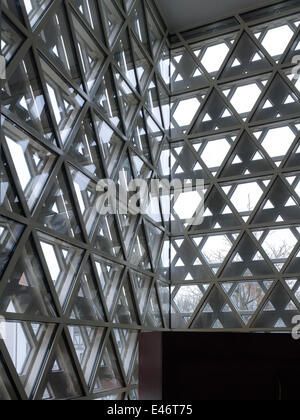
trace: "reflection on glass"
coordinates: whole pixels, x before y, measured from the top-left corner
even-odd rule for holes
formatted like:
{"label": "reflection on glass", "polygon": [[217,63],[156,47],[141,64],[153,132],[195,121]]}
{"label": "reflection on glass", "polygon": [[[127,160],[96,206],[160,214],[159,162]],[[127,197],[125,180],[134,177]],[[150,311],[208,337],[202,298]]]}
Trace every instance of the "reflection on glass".
{"label": "reflection on glass", "polygon": [[123,36],[119,40],[115,46],[114,55],[116,61],[123,73],[127,78],[132,85],[132,86],[136,88],[137,84],[132,56],[131,49],[127,32],[124,32]]}
{"label": "reflection on glass", "polygon": [[95,263],[98,276],[106,302],[109,312],[111,312],[116,302],[117,297],[122,278],[123,270],[124,267],[118,264],[102,258],[98,256],[94,255]]}
{"label": "reflection on glass", "polygon": [[44,226],[57,232],[57,233],[79,239],[81,238],[81,232],[73,204],[68,191],[67,182],[64,172],[62,170],[55,178],[51,187],[47,195],[44,203],[38,214],[38,222]]}
{"label": "reflection on glass", "polygon": [[17,193],[13,184],[12,177],[5,157],[3,151],[0,156],[0,207],[2,207],[8,211],[18,213],[22,213],[20,202]]}
{"label": "reflection on glass", "polygon": [[71,318],[75,319],[96,321],[99,320],[105,320],[105,317],[103,308],[95,277],[91,266],[89,260],[85,265],[84,269],[80,277],[79,282],[79,288],[74,301],[71,312]]}
{"label": "reflection on glass", "polygon": [[29,397],[34,388],[41,369],[44,363],[46,355],[48,352],[55,326],[52,324],[42,324],[26,322],[5,322],[6,337],[3,339],[12,361],[23,385],[24,385],[27,396]]}
{"label": "reflection on glass", "polygon": [[120,99],[122,115],[125,122],[125,124],[127,131],[131,127],[132,123],[137,111],[139,103],[136,96],[118,72],[115,75],[118,90],[118,94]]}
{"label": "reflection on glass", "polygon": [[95,365],[98,358],[99,352],[101,350],[105,332],[104,328],[95,328],[83,326],[69,326],[68,328],[76,353],[84,374],[87,383],[89,383],[92,375],[94,371]]}
{"label": "reflection on glass", "polygon": [[80,76],[78,66],[75,55],[74,46],[72,42],[69,27],[66,18],[66,14],[63,5],[58,8],[57,13],[52,14],[46,25],[43,28],[39,36],[41,43],[45,48],[49,55],[64,72],[76,83],[81,87],[82,87],[81,77]]}
{"label": "reflection on glass", "polygon": [[124,143],[121,139],[103,120],[96,116],[96,128],[101,144],[102,151],[107,171],[109,177],[111,177],[119,161],[120,156],[123,148]]}
{"label": "reflection on glass", "polygon": [[123,255],[122,249],[120,244],[120,240],[117,227],[114,216],[109,214],[107,215],[103,215],[100,217],[99,226],[98,224],[96,235],[94,239],[94,247],[98,249],[102,252],[109,254],[114,257],[122,257]]}
{"label": "reflection on glass", "polygon": [[23,226],[10,220],[0,216],[0,276],[9,260],[12,253],[23,230]]}
{"label": "reflection on glass", "polygon": [[0,305],[1,312],[36,315],[55,316],[55,312],[52,299],[50,292],[45,284],[45,276],[37,256],[37,252],[32,242],[28,241],[22,251],[21,256],[16,264],[15,268],[10,276],[1,298]]}
{"label": "reflection on glass", "polygon": [[59,77],[57,73],[53,71],[51,67],[47,65],[45,61],[41,60],[42,68],[46,80],[46,84],[53,114],[60,133],[61,139],[64,145],[84,103],[83,98],[78,94],[64,80]]}
{"label": "reflection on glass", "polygon": [[114,322],[121,324],[129,324],[127,325],[137,324],[137,320],[132,296],[132,292],[128,276],[122,286],[120,293],[118,302],[116,306],[116,309],[114,318]]}
{"label": "reflection on glass", "polygon": [[74,364],[69,354],[69,350],[63,337],[61,337],[57,347],[53,354],[53,362],[47,374],[46,381],[46,385],[42,395],[42,400],[67,400],[81,397],[83,395],[78,376],[74,368]]}
{"label": "reflection on glass", "polygon": [[51,237],[42,233],[38,233],[40,243],[50,276],[53,282],[59,298],[61,305],[64,306],[65,302],[68,297],[78,272],[79,267],[82,260],[83,251],[57,239]]}
{"label": "reflection on glass", "polygon": [[123,24],[124,19],[112,0],[103,0],[102,3],[102,8],[104,16],[104,20],[105,28],[107,33],[109,45],[112,46],[114,44]]}
{"label": "reflection on glass", "polygon": [[113,330],[119,351],[127,379],[130,380],[130,378],[134,364],[135,354],[137,349],[138,343],[138,331],[133,330],[119,329],[115,329]]}
{"label": "reflection on glass", "polygon": [[16,118],[20,121],[20,124],[26,123],[38,133],[51,142],[55,142],[55,138],[53,133],[52,126],[49,119],[48,111],[43,94],[41,85],[34,63],[33,57],[31,53],[28,53],[20,63],[15,71],[5,84],[2,93],[2,104],[3,108],[11,113]]}
{"label": "reflection on glass", "polygon": [[75,138],[71,143],[68,153],[71,158],[75,160],[78,165],[95,176],[100,179],[103,178],[103,171],[101,158],[98,144],[91,119],[88,113],[85,118],[81,123],[79,127],[78,132]]}
{"label": "reflection on glass", "polygon": [[7,63],[9,62],[16,52],[20,46],[22,41],[22,37],[16,29],[12,27],[12,26],[7,19],[3,16],[1,18],[1,50],[0,48],[1,53],[5,58]]}
{"label": "reflection on glass", "polygon": [[100,365],[98,368],[98,374],[94,386],[93,392],[96,393],[103,391],[116,389],[117,388],[121,388],[123,384],[119,367],[115,352],[113,348],[112,342],[109,340],[108,344],[104,350]]}
{"label": "reflection on glass", "polygon": [[56,156],[42,146],[6,120],[5,119],[3,129],[6,142],[10,155],[12,161],[27,202],[29,209],[33,209],[49,177],[55,161]]}
{"label": "reflection on glass", "polygon": [[100,216],[97,206],[98,194],[96,190],[96,184],[81,172],[70,167],[70,170],[73,181],[75,191],[78,202],[83,218],[88,235],[92,235],[96,224]]}
{"label": "reflection on glass", "polygon": [[91,91],[96,81],[99,76],[100,71],[104,62],[105,58],[104,54],[101,48],[97,45],[83,28],[83,27],[76,18],[72,15],[73,22],[76,33],[76,37],[80,56],[82,66],[89,91]]}
{"label": "reflection on glass", "polygon": [[112,75],[110,71],[107,71],[102,80],[99,88],[96,94],[95,99],[101,110],[104,116],[108,118],[111,123],[117,128],[121,128],[121,123],[116,93],[114,87]]}
{"label": "reflection on glass", "polygon": [[31,27],[33,27],[38,23],[46,9],[50,6],[53,1],[54,0],[23,0],[23,1],[25,8],[27,14],[31,25]]}

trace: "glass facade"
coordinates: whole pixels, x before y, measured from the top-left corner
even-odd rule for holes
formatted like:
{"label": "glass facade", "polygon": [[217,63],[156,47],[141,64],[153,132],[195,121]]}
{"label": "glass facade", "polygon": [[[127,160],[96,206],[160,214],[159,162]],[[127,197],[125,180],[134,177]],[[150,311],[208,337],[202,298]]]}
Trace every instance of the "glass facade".
{"label": "glass facade", "polygon": [[161,153],[169,153],[168,112],[170,92],[167,79],[169,48],[166,29],[152,1],[76,0],[8,0],[2,2],[1,35],[1,52],[7,62],[7,77],[1,85],[0,247],[0,313],[1,317],[0,364],[0,400],[17,399],[52,400],[79,399],[138,399],[138,337],[140,331],[169,328],[169,288],[168,221],[162,218],[159,200],[152,202],[146,215],[110,214],[102,215],[97,210],[97,182],[108,177],[118,183],[119,173],[126,173],[127,182],[138,176],[149,180],[161,177],[169,162],[160,160]]}
{"label": "glass facade", "polygon": [[[300,315],[300,176],[299,172],[300,90],[294,59],[300,52],[300,7],[290,0],[190,31],[170,35],[152,0],[2,0],[1,53],[7,62],[7,77],[1,83],[0,245],[0,400],[103,400],[138,399],[138,336],[141,331],[178,329],[192,332],[196,330],[291,331],[293,315]],[[145,214],[101,214],[97,211],[98,181],[107,178],[126,186],[132,179],[204,180],[204,221],[200,224],[185,222],[193,220],[202,198],[192,192],[171,196],[171,203],[165,197],[152,196]]]}

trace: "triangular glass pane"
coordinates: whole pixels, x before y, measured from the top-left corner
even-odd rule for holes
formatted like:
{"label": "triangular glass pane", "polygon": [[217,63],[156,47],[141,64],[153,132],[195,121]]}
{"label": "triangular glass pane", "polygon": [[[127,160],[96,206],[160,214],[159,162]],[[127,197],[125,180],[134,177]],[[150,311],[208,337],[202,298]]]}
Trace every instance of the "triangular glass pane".
{"label": "triangular glass pane", "polygon": [[223,99],[215,89],[209,97],[199,116],[192,129],[192,133],[198,133],[210,131],[216,131],[222,129],[227,129],[230,127],[235,128],[239,126],[239,122],[232,112],[228,107]]}
{"label": "triangular glass pane", "polygon": [[125,7],[127,11],[128,12],[129,12],[135,1],[136,0],[124,0]]}
{"label": "triangular glass pane", "polygon": [[180,286],[176,287],[172,293],[171,300],[172,298],[171,309],[171,318],[172,328],[185,328],[197,307],[200,303],[208,287],[208,284],[203,284],[201,283],[197,285],[188,285]]}
{"label": "triangular glass pane", "polygon": [[96,115],[95,121],[96,125],[96,129],[100,142],[104,159],[103,163],[106,167],[107,171],[109,177],[111,177],[117,166],[119,162],[119,158],[120,158],[124,143],[118,135],[112,130],[110,126],[97,116]]}
{"label": "triangular glass pane", "polygon": [[137,351],[138,343],[138,331],[133,330],[115,329],[113,331],[118,348],[121,358],[126,376],[129,382],[132,372],[135,368],[135,356]]}
{"label": "triangular glass pane", "polygon": [[42,69],[45,79],[48,93],[52,109],[53,116],[59,130],[62,143],[65,144],[68,136],[76,121],[79,113],[84,103],[83,98],[69,85],[54,72],[50,66],[43,60],[41,60]]}
{"label": "triangular glass pane", "polygon": [[99,196],[96,190],[96,184],[89,178],[81,172],[70,166],[70,171],[79,207],[82,214],[85,227],[88,234],[91,237],[94,232],[97,223],[100,217],[100,213],[98,212],[97,201]]}
{"label": "triangular glass pane", "polygon": [[240,215],[246,221],[248,220],[259,201],[263,195],[264,191],[266,190],[266,186],[262,180],[257,181],[239,182],[234,183],[230,185],[223,185],[222,188],[225,193]]}
{"label": "triangular glass pane", "polygon": [[285,124],[280,126],[277,125],[273,127],[269,125],[266,127],[256,129],[259,131],[254,131],[254,135],[262,145],[264,149],[272,159],[274,161],[279,165],[289,150],[294,141],[296,137],[295,131],[294,127]]}
{"label": "triangular glass pane", "polygon": [[253,28],[252,30],[258,40],[267,51],[273,58],[274,60],[279,61],[282,55],[285,51],[293,35],[294,28],[292,29],[288,23],[278,23],[274,22],[276,23],[272,25],[265,25],[258,27]]}
{"label": "triangular glass pane", "polygon": [[141,225],[136,236],[131,256],[130,260],[132,264],[145,270],[151,270],[151,265],[149,256],[148,251],[149,253],[144,229],[142,225]]}
{"label": "triangular glass pane", "polygon": [[269,275],[274,274],[272,270],[258,250],[254,242],[250,238],[246,233],[242,238],[237,247],[226,264],[222,272],[221,277],[225,278],[226,277],[252,277],[258,275]]}
{"label": "triangular glass pane", "polygon": [[6,211],[22,214],[22,210],[19,198],[12,180],[12,176],[9,169],[8,164],[5,157],[3,151],[0,156],[0,208],[4,208]]}
{"label": "triangular glass pane", "polygon": [[102,391],[114,390],[123,386],[123,381],[119,365],[114,348],[113,343],[111,338],[110,338],[107,345],[105,346],[94,383],[92,391],[94,393],[98,393]]}
{"label": "triangular glass pane", "polygon": [[[290,192],[281,179],[277,178],[277,179],[269,191],[268,196],[264,201],[261,206],[253,220],[254,223],[274,223],[280,217],[283,221],[287,222],[290,220],[295,220],[300,218],[300,210],[296,200],[293,197]],[[266,206],[269,199],[273,206]]]}
{"label": "triangular glass pane", "polygon": [[95,96],[95,100],[101,111],[106,118],[108,118],[111,123],[117,128],[121,129],[121,122],[116,92],[114,86],[112,74],[109,69],[104,76],[99,87],[97,92]]}
{"label": "triangular glass pane", "polygon": [[191,124],[205,97],[205,90],[196,94],[191,94],[182,96],[175,97],[177,96],[171,97],[171,131],[172,137],[182,136],[182,135],[187,133],[190,125]]}
{"label": "triangular glass pane", "polygon": [[[252,326],[255,328],[278,328],[286,326],[287,327],[292,327],[292,320],[295,315],[299,315],[299,311],[296,309],[288,309],[288,306],[291,301],[291,299],[289,295],[284,287],[281,283],[277,283],[277,284],[272,291],[270,296],[266,302],[264,306],[256,318]],[[269,304],[272,308],[273,306],[273,310],[264,310]]]}
{"label": "triangular glass pane", "polygon": [[28,322],[5,322],[6,337],[3,339],[12,361],[28,396],[29,397],[35,386],[38,379],[48,351],[50,342],[55,328],[54,324],[35,324]]}
{"label": "triangular glass pane", "polygon": [[232,47],[235,37],[236,36],[231,34],[223,37],[222,41],[212,40],[199,43],[192,47],[194,53],[201,63],[204,66],[208,73],[210,73],[213,78],[217,74],[224,62],[229,52]]}
{"label": "triangular glass pane", "polygon": [[203,85],[207,85],[208,83],[207,79],[203,72],[198,66],[195,60],[186,48],[179,48],[181,49],[172,50],[171,55],[171,85],[172,93],[193,88],[198,88]]}
{"label": "triangular glass pane", "polygon": [[[135,74],[135,66],[133,61],[132,52],[130,44],[127,29],[119,39],[114,49],[114,58],[118,65],[124,76],[126,76],[128,80],[135,89],[137,86],[137,82]],[[133,51],[134,53],[134,48]]]}
{"label": "triangular glass pane", "polygon": [[131,127],[139,105],[139,102],[137,97],[129,86],[118,72],[115,72],[115,76],[118,94],[120,100],[122,116],[125,124],[126,130],[130,131],[130,127]]}
{"label": "triangular glass pane", "polygon": [[23,38],[19,31],[13,27],[9,20],[2,15],[1,20],[2,18],[1,25],[1,46],[0,50],[1,54],[5,57],[6,63],[9,63],[21,45]]}
{"label": "triangular glass pane", "polygon": [[61,234],[69,236],[73,238],[81,239],[81,230],[79,226],[78,217],[72,200],[69,194],[69,186],[65,175],[62,170],[53,180],[49,191],[44,198],[44,203],[39,212],[37,220],[40,224]]}
{"label": "triangular glass pane", "polygon": [[118,301],[116,307],[114,319],[114,323],[125,324],[130,325],[137,324],[137,319],[134,301],[133,300],[133,293],[128,276],[122,285]]}
{"label": "triangular glass pane", "polygon": [[[274,119],[292,114],[299,114],[300,110],[300,96],[296,95],[278,73],[275,77],[270,85],[263,99],[255,113],[252,120],[255,121],[267,120],[268,119],[274,120]],[[265,107],[266,101],[269,101],[273,106]]]}
{"label": "triangular glass pane", "polygon": [[[24,19],[22,11],[20,6],[20,2],[16,3],[9,0],[2,0],[2,5],[6,7],[15,17],[17,19],[24,25]],[[2,16],[3,18],[3,15]]]}
{"label": "triangular glass pane", "polygon": [[61,70],[79,86],[82,87],[82,82],[77,61],[76,60],[75,51],[70,31],[70,27],[66,19],[66,12],[63,5],[57,8],[55,13],[49,14],[47,24],[44,26],[39,35],[39,39],[41,46],[43,46],[48,55]]}
{"label": "triangular glass pane", "polygon": [[225,167],[222,172],[221,175],[225,177],[238,176],[245,175],[246,171],[249,173],[257,173],[272,170],[271,164],[267,161],[265,156],[263,152],[259,150],[257,146],[249,134],[245,131],[240,138],[237,145],[228,160]]}
{"label": "triangular glass pane", "polygon": [[[242,326],[238,321],[234,313],[230,311],[223,311],[224,308],[228,303],[225,297],[215,285],[208,297],[202,306],[191,327],[192,329],[209,328],[238,328]],[[204,308],[206,308],[208,303],[212,311],[208,311]]]}
{"label": "triangular glass pane", "polygon": [[134,288],[136,295],[142,320],[144,320],[146,308],[150,294],[150,289],[152,281],[151,277],[146,276],[134,271],[131,271]]}
{"label": "triangular glass pane", "polygon": [[103,29],[99,12],[97,2],[97,0],[71,0],[71,4],[75,7],[77,11],[79,11],[82,18],[84,19],[85,23],[89,25],[92,30],[92,33],[95,33],[97,35],[97,39],[99,39],[103,42],[105,42],[104,39]]}
{"label": "triangular glass pane", "polygon": [[147,308],[147,312],[144,323],[146,327],[163,328],[163,323],[160,308],[159,306],[157,294],[155,286],[153,286],[152,289],[150,296],[149,303]]}
{"label": "triangular glass pane", "polygon": [[17,262],[14,270],[10,276],[8,281],[2,292],[0,308],[1,312],[10,312],[18,314],[27,314],[35,316],[56,316],[52,297],[49,289],[46,283],[45,276],[34,245],[32,240],[28,240],[21,252],[21,256]]}
{"label": "triangular glass pane", "polygon": [[109,254],[113,257],[122,257],[123,255],[122,249],[121,245],[118,231],[115,219],[113,215],[102,215],[100,219],[99,223],[97,227],[96,234],[93,240],[93,246],[100,251]]}
{"label": "triangular glass pane", "polygon": [[34,64],[34,60],[30,51],[21,61],[14,73],[9,77],[4,85],[1,96],[3,109],[10,112],[21,124],[27,124],[46,139],[55,144],[55,139],[51,123],[48,116],[49,112],[44,98],[41,84]]}
{"label": "triangular glass pane", "polygon": [[103,0],[101,3],[104,17],[104,21],[105,27],[107,33],[108,41],[109,45],[112,46],[116,40],[119,34],[123,24],[124,19],[112,0]]}
{"label": "triangular glass pane", "polygon": [[200,260],[195,248],[187,239],[178,240],[172,241],[171,248],[171,276],[173,282],[180,282],[188,276],[192,280],[198,281],[201,280],[207,280],[209,276],[209,271],[207,267],[206,269]]}
{"label": "triangular glass pane", "polygon": [[[264,282],[258,281],[247,281],[245,282],[237,282],[231,283],[231,287],[227,289],[226,288],[227,283],[222,284],[225,292],[230,299],[230,300],[237,311],[247,325],[263,300],[269,288],[265,286]],[[273,283],[271,280],[271,284]]]}
{"label": "triangular glass pane", "polygon": [[[293,251],[298,241],[299,235],[297,229],[293,226],[291,227],[286,227],[274,229],[264,229],[261,231],[262,233],[259,238],[257,238],[263,249],[278,271],[281,271],[282,267]],[[254,236],[257,231],[253,231]]]}
{"label": "triangular glass pane", "polygon": [[218,271],[220,267],[223,263],[233,247],[235,243],[238,232],[233,232],[229,233],[216,235],[209,235],[192,237],[195,244],[198,248],[206,262],[214,274]]}
{"label": "triangular glass pane", "polygon": [[9,152],[10,158],[14,165],[14,169],[17,175],[27,203],[30,210],[33,210],[44,188],[53,168],[56,158],[56,156],[40,144],[35,141],[22,131],[5,119],[3,123],[3,129],[5,141]]}
{"label": "triangular glass pane", "polygon": [[133,50],[135,61],[136,70],[138,78],[141,91],[143,93],[150,75],[151,71],[151,65],[148,59],[139,44],[135,39],[136,38],[132,36]]}
{"label": "triangular glass pane", "polygon": [[236,216],[228,205],[223,196],[216,188],[213,188],[209,194],[205,201],[204,218],[203,222],[200,226],[196,225],[191,227],[191,230],[208,229],[216,229],[216,225],[223,228],[236,227],[240,225],[240,222]]}
{"label": "triangular glass pane", "polygon": [[[236,46],[225,68],[222,73],[222,77],[239,77],[243,74],[249,75],[254,72],[262,71],[272,68],[269,62],[264,55],[258,48],[246,32],[244,32],[241,37]],[[237,65],[235,65],[236,60],[238,60]]]}
{"label": "triangular glass pane", "polygon": [[43,254],[51,279],[52,280],[58,295],[62,308],[68,298],[78,272],[79,267],[83,257],[83,251],[80,249],[59,240],[38,232],[38,237]]}
{"label": "triangular glass pane", "polygon": [[137,216],[134,216],[129,213],[125,214],[119,214],[118,217],[120,227],[123,238],[125,248],[125,252],[126,252],[128,256],[132,246],[132,241],[133,241],[137,225],[138,220]]}
{"label": "triangular glass pane", "polygon": [[105,60],[105,55],[100,46],[96,44],[93,40],[83,28],[83,27],[77,18],[72,14],[72,18],[74,26],[76,38],[85,79],[87,83],[88,90],[91,91],[98,77]]}
{"label": "triangular glass pane", "polygon": [[20,237],[23,230],[23,225],[14,222],[4,217],[0,216],[0,276],[4,269],[10,258],[13,251]]}
{"label": "triangular glass pane", "polygon": [[99,282],[100,282],[102,289],[103,294],[106,300],[106,304],[109,312],[112,313],[113,310],[116,303],[117,298],[121,283],[123,271],[124,267],[118,264],[95,255],[94,256],[95,264]]}
{"label": "triangular glass pane", "polygon": [[[46,385],[44,389],[39,390],[44,399],[59,400],[75,399],[83,396],[79,378],[77,372],[75,371],[74,364],[71,354],[66,342],[65,338],[61,335],[57,346],[51,356],[53,358],[53,362],[49,369],[45,374],[45,381]],[[58,369],[54,368],[58,366]]]}
{"label": "triangular glass pane", "polygon": [[50,0],[46,0],[42,1],[38,0],[23,0],[24,5],[31,27],[33,27],[41,20],[42,16],[51,4],[53,2]]}
{"label": "triangular glass pane", "polygon": [[[217,172],[228,154],[237,136],[231,134],[227,135],[225,134],[221,136],[216,136],[210,137],[193,142],[193,147],[206,166],[213,174]],[[199,167],[196,168],[199,169]]]}
{"label": "triangular glass pane", "polygon": [[71,318],[73,319],[95,321],[105,321],[105,317],[103,307],[101,300],[100,294],[98,290],[97,283],[91,267],[90,260],[85,265],[82,273],[78,282],[79,288],[74,301],[72,305],[71,312]]}
{"label": "triangular glass pane", "polygon": [[69,156],[83,169],[91,173],[91,175],[95,176],[101,180],[104,176],[104,172],[102,166],[102,162],[98,144],[94,130],[93,124],[91,118],[89,114],[87,114],[84,119],[81,123],[78,130],[77,134],[75,138],[71,143],[68,152]]}
{"label": "triangular glass pane", "polygon": [[104,337],[105,328],[97,328],[82,326],[69,326],[68,329],[80,364],[86,381],[89,384],[91,377],[98,359],[99,353],[101,349]]}

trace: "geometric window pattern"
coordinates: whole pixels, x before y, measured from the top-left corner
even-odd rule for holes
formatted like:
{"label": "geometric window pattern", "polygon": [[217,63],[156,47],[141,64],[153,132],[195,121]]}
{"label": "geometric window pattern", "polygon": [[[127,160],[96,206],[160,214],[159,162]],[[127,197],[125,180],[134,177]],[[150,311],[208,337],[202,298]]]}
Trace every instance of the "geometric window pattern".
{"label": "geometric window pattern", "polygon": [[7,62],[7,79],[1,83],[0,240],[0,315],[5,318],[6,338],[0,341],[0,400],[138,399],[138,337],[141,330],[169,328],[169,286],[168,235],[158,202],[146,216],[101,215],[96,211],[97,183],[102,178],[117,179],[119,171],[126,170],[130,179],[132,175],[157,178],[167,171],[168,161],[161,164],[161,153],[168,153],[169,53],[166,28],[151,1],[116,0],[20,0],[16,1],[4,0],[2,13],[1,52]]}
{"label": "geometric window pattern", "polygon": [[[6,338],[0,341],[0,400],[138,399],[138,336],[140,331],[166,328],[263,331],[290,330],[292,317],[300,312],[300,145],[300,86],[292,71],[294,54],[300,54],[300,15],[290,13],[288,0],[272,20],[258,10],[217,25],[213,28],[214,38],[205,36],[213,31],[204,28],[170,36],[151,0],[16,0],[2,0],[1,51],[7,62],[7,79],[1,83],[0,207],[0,316],[5,317]],[[95,212],[96,185],[100,178],[116,179],[121,171],[127,171],[127,181],[136,176],[151,178],[171,177],[204,179],[205,209],[203,224],[194,226],[183,224],[179,216],[185,201],[177,199],[170,221],[162,211],[165,204],[157,199],[143,216],[117,215],[101,216]]]}
{"label": "geometric window pattern", "polygon": [[[278,8],[278,18],[273,14],[272,7],[240,15],[239,23],[232,21],[232,29],[220,23],[172,35],[171,60],[171,177],[183,179],[202,178],[205,185],[204,222],[196,226],[185,225],[178,219],[171,223],[171,328],[201,330],[205,329],[224,330],[270,331],[279,329],[289,331],[292,327],[292,316],[300,314],[299,295],[300,246],[300,179],[298,170],[300,162],[300,83],[292,72],[294,55],[300,54],[300,14],[289,14],[295,3],[287,1],[282,9]],[[205,33],[214,33],[214,38],[205,39]]]}

